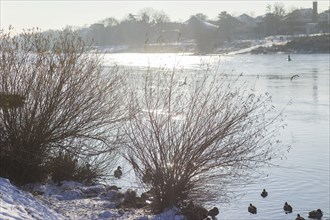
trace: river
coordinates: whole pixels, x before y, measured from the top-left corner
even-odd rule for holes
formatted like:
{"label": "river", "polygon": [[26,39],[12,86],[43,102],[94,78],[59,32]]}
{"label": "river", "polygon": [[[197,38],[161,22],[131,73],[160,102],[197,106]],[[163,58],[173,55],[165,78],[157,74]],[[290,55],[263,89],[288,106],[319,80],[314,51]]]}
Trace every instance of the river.
{"label": "river", "polygon": [[[239,219],[261,219],[278,220],[295,219],[298,213],[306,219],[309,211],[320,208],[323,212],[323,219],[330,219],[329,184],[330,173],[329,154],[329,76],[330,68],[329,54],[291,54],[292,61],[288,62],[286,54],[241,55],[205,56],[197,56],[181,54],[154,54],[121,53],[117,54],[104,54],[105,65],[117,64],[133,71],[143,68],[154,67],[183,68],[188,71],[195,70],[202,65],[219,66],[219,71],[234,74],[243,74],[244,79],[254,85],[258,92],[267,92],[272,95],[274,106],[278,109],[282,109],[289,103],[285,110],[287,127],[282,139],[293,147],[279,163],[279,166],[266,168],[269,175],[258,179],[254,184],[238,187],[234,190],[239,195],[228,204],[213,204],[221,210],[218,219],[234,220]],[[258,208],[258,215],[252,215],[246,210],[251,202]],[[293,213],[285,214],[282,207],[286,201],[293,207]],[[263,198],[259,195],[264,187],[268,192],[268,197]],[[291,79],[294,74],[298,76]]]}

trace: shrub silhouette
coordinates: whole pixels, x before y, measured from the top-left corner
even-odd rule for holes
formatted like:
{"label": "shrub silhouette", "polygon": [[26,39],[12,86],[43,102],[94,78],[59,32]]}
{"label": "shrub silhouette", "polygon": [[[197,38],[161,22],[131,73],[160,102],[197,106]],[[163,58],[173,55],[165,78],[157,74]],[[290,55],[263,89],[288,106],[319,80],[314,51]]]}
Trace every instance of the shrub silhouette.
{"label": "shrub silhouette", "polygon": [[[0,36],[0,94],[14,94],[25,98],[23,105],[8,108],[4,104],[0,109],[0,176],[5,177],[16,183],[23,184],[29,182],[42,181],[50,175],[47,164],[60,151],[72,152],[73,156],[81,159],[88,158],[100,158],[104,171],[115,162],[116,154],[116,144],[119,140],[118,123],[125,119],[126,115],[122,105],[125,99],[121,90],[124,79],[119,73],[117,67],[103,68],[102,59],[98,54],[88,52],[89,48],[76,33],[70,30],[63,30],[57,36],[46,35],[36,30],[28,30],[16,36],[11,35],[13,30],[1,31]],[[63,179],[59,175],[55,179]],[[65,164],[70,167],[75,164]]]}
{"label": "shrub silhouette", "polygon": [[196,204],[210,203],[217,199],[227,200],[230,195],[226,188],[232,184],[245,184],[253,180],[256,176],[258,168],[270,163],[271,158],[275,158],[284,152],[280,141],[277,136],[285,124],[281,121],[282,117],[281,112],[274,112],[274,107],[271,103],[271,97],[267,94],[257,94],[236,75],[227,75],[202,66],[199,73],[187,75],[187,83],[182,87],[179,80],[186,77],[175,70],[149,71],[134,78],[135,87],[130,85],[132,99],[130,103],[133,117],[126,125],[127,147],[126,159],[130,162],[142,186],[152,191],[154,197],[152,206],[156,213],[174,205],[178,207],[182,204],[187,204],[192,201]]}
{"label": "shrub silhouette", "polygon": [[74,177],[78,169],[78,159],[68,153],[64,153],[64,155],[61,151],[58,156],[50,160],[49,167],[50,171],[52,180],[56,182],[59,182],[63,180],[75,180]]}
{"label": "shrub silhouette", "polygon": [[97,170],[96,168],[92,168],[89,163],[79,163],[78,158],[73,154],[68,153],[64,153],[60,151],[58,155],[50,160],[48,170],[50,174],[51,178],[54,182],[59,182],[65,180],[70,181],[70,180],[74,181],[83,182],[89,185],[96,181],[96,180],[102,176],[102,173]]}

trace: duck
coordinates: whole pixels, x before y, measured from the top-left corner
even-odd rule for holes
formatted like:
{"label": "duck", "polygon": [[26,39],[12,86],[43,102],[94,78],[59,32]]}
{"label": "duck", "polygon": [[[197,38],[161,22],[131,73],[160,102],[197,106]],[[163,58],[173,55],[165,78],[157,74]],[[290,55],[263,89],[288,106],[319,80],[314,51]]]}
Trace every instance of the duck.
{"label": "duck", "polygon": [[122,173],[121,168],[119,165],[116,170],[114,172],[114,176],[119,179],[120,177],[121,179]]}
{"label": "duck", "polygon": [[251,204],[250,205],[248,208],[248,212],[250,212],[252,214],[257,214],[257,208]]}
{"label": "duck", "polygon": [[315,210],[314,210],[310,212],[309,213],[309,214],[308,218],[317,219],[321,219],[323,215],[322,211],[319,209]]}
{"label": "duck", "polygon": [[261,194],[262,197],[264,198],[268,196],[268,193],[264,188]]}
{"label": "duck", "polygon": [[208,216],[211,216],[213,220],[215,217],[216,216],[219,214],[219,211],[217,207],[214,207],[214,208],[208,211]]}
{"label": "duck", "polygon": [[288,213],[292,213],[292,209],[293,210],[291,205],[289,205],[286,201],[283,208],[286,214]]}
{"label": "duck", "polygon": [[297,216],[295,220],[306,220],[304,218],[299,215],[301,214],[297,214]]}

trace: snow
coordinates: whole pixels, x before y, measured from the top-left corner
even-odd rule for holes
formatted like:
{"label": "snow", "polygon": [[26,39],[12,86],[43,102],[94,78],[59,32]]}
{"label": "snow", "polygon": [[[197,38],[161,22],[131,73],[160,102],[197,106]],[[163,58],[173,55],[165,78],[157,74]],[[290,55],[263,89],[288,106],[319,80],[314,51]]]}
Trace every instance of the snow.
{"label": "snow", "polygon": [[253,43],[252,44],[250,47],[242,49],[236,50],[232,50],[232,51],[227,53],[227,55],[233,55],[237,54],[248,53],[252,51],[253,49],[257,49],[259,47],[270,47],[276,45],[284,45],[290,41],[289,36],[281,35],[284,37],[282,38],[275,36],[268,37],[263,40],[255,40],[249,41]]}
{"label": "snow", "polygon": [[24,192],[20,190],[16,187],[11,184],[7,179],[0,178],[0,219],[5,219],[12,220],[16,219],[20,220],[27,219],[46,219],[53,220],[51,219],[58,220],[65,219],[65,217],[50,208],[42,202],[35,198],[30,193]]}
{"label": "snow", "polygon": [[196,16],[193,16],[185,22],[183,23],[186,25],[195,25],[193,26],[197,25],[211,30],[217,30],[218,28],[218,26],[210,23],[206,21],[205,21],[200,18]]}
{"label": "snow", "polygon": [[151,215],[149,210],[141,209],[116,208],[124,199],[126,194],[115,190],[108,186],[100,183],[92,186],[86,186],[76,182],[64,181],[59,184],[47,183],[49,184],[32,184],[24,186],[20,189],[12,184],[6,179],[0,177],[0,219],[13,220],[33,220],[37,219],[58,220],[66,219],[79,220],[89,219],[93,220],[100,219],[124,219],[131,220],[135,219],[140,220],[184,220],[184,217],[179,214],[180,210],[174,207],[166,210],[162,213],[157,215]]}
{"label": "snow", "polygon": [[172,208],[170,208],[164,211],[163,213],[156,215],[154,219],[156,220],[157,219],[161,219],[176,220],[180,220],[184,219],[184,216],[183,216],[179,214],[180,210],[178,208],[174,207]]}

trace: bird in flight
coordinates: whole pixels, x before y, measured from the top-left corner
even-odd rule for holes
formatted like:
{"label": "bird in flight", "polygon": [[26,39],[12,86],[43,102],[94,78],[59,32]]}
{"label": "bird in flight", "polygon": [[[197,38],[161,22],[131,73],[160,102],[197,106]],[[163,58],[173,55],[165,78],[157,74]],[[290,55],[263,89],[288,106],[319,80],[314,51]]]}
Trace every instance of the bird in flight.
{"label": "bird in flight", "polygon": [[291,80],[292,82],[293,78],[298,77],[300,76],[298,74],[294,74],[296,75],[291,76],[290,80]]}

